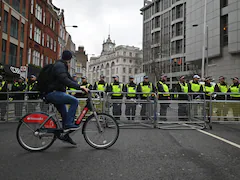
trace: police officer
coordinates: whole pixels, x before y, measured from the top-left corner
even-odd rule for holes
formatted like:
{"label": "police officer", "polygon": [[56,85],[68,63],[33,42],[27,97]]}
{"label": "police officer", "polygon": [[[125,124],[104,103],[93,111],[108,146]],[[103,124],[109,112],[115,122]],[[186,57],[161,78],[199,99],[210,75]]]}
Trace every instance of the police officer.
{"label": "police officer", "polygon": [[[80,98],[82,96],[81,93],[71,92],[69,94],[76,97],[76,98]],[[73,81],[74,81],[80,85],[80,82],[77,81],[77,76],[74,74],[72,77]],[[77,89],[71,88],[67,88],[67,90],[74,91]]]}
{"label": "police officer", "polygon": [[[235,103],[237,102],[232,103],[232,107],[234,118],[235,116],[235,121],[239,121],[240,113],[240,88],[239,79],[238,77],[234,77],[233,79],[232,77],[233,83],[230,87],[229,90],[230,93],[234,93],[232,94],[230,96],[230,100],[237,101],[239,102]],[[239,93],[237,94],[233,94],[235,93]]]}
{"label": "police officer", "polygon": [[[220,76],[219,79],[219,83],[218,83],[215,85],[214,92],[223,93],[227,93],[229,88],[226,82],[225,83],[225,78],[224,76]],[[227,105],[225,103],[221,102],[216,102],[217,114],[217,116],[221,116],[221,113],[224,117],[224,120],[227,120],[227,116],[228,110],[229,110]],[[216,98],[216,100],[227,100],[227,96],[225,95],[217,95]],[[220,120],[220,118],[217,119]]]}
{"label": "police officer", "polygon": [[[1,92],[0,96],[0,100],[2,101],[6,101],[7,99],[7,93],[8,89],[7,86],[7,82],[3,80],[3,76],[1,74],[0,77],[0,92]],[[6,102],[0,102],[0,107],[1,117],[1,121],[5,121],[4,117],[5,117],[7,111],[6,110]]]}
{"label": "police officer", "polygon": [[[134,83],[134,78],[133,76],[129,76],[129,83],[124,86],[124,90],[122,91],[130,93],[126,95],[126,99],[135,101],[137,97],[136,93],[137,87],[136,83]],[[134,119],[135,116],[136,108],[136,103],[127,103],[126,106],[125,114],[127,117],[129,121],[130,119],[131,115]]]}
{"label": "police officer", "polygon": [[[24,79],[23,77],[19,77],[18,81],[13,84],[12,89],[11,91],[16,92],[24,92],[26,89],[26,84],[24,83]],[[14,105],[15,109],[15,115],[18,119],[19,118],[22,116],[23,105],[23,102],[16,102]],[[13,100],[21,100],[23,101],[24,99],[24,93],[17,93],[13,95]]]}
{"label": "police officer", "polygon": [[[35,75],[31,75],[28,82],[27,91],[37,91],[37,84],[36,77]],[[37,103],[33,103],[35,102],[32,103],[28,103],[27,105],[28,113],[32,112],[36,110]],[[28,99],[30,100],[34,100],[38,99],[38,95],[37,93],[35,94],[29,93],[28,95]]]}
{"label": "police officer", "polygon": [[198,97],[202,97],[198,94],[203,92],[203,86],[199,83],[200,77],[199,75],[194,75],[193,77],[193,81],[189,83],[189,92],[196,93],[196,95],[193,95],[192,98],[194,99]]}
{"label": "police officer", "polygon": [[[170,94],[168,94],[169,92],[169,88],[166,83],[167,79],[167,75],[163,74],[161,77],[161,80],[157,83],[158,99],[161,100],[170,100]],[[160,103],[160,112],[161,120],[166,121],[167,121],[166,114],[167,116],[167,111],[169,104],[170,103]]]}
{"label": "police officer", "polygon": [[[87,82],[87,77],[85,76],[83,76],[81,77],[82,81],[80,84],[80,86],[84,86],[86,88],[90,90],[92,90],[92,85],[91,84]],[[83,94],[82,92],[80,96],[83,98],[86,98],[87,97],[86,93],[83,92]]]}
{"label": "police officer", "polygon": [[[104,78],[105,80],[105,76],[104,75],[100,75],[100,80],[96,82],[95,83],[93,87],[93,90],[102,91],[106,92],[104,91],[106,91],[108,87],[108,83],[106,82],[105,82]],[[101,93],[102,98],[103,97],[103,93]]]}
{"label": "police officer", "polygon": [[[178,83],[177,83],[176,87],[176,91],[181,93],[185,93],[183,94],[181,94],[177,95],[178,100],[183,100],[188,101],[188,84],[186,83],[185,76],[181,76]],[[178,103],[178,112],[179,120],[188,120],[188,118],[183,118],[183,116],[188,116],[188,104],[180,103]]]}
{"label": "police officer", "polygon": [[[208,100],[210,100],[213,92],[214,92],[214,87],[211,83],[212,79],[211,77],[206,77],[205,80],[205,84],[203,86],[203,91],[205,94],[205,99]],[[206,105],[207,111],[208,119],[210,119],[210,103],[211,102],[207,101]]]}
{"label": "police officer", "polygon": [[[119,75],[118,77],[117,75],[112,77],[114,81],[109,86],[108,92],[112,92],[111,99],[122,99],[123,97],[124,96],[120,93],[122,93],[124,88],[124,84],[120,83],[119,80]],[[120,120],[121,112],[122,114],[121,109],[121,103],[113,103],[113,116],[117,116],[115,118],[118,120]]]}
{"label": "police officer", "polygon": [[[154,83],[149,82],[149,77],[146,75],[145,74],[143,82],[139,83],[137,88],[137,92],[141,92],[142,94],[140,95],[140,99],[143,100],[149,100],[150,97],[151,99],[151,94],[148,94],[152,92],[154,93],[155,91],[156,90],[154,85],[152,84]],[[141,111],[140,114],[142,118],[142,120],[145,120],[146,118],[147,104],[145,103],[140,104],[142,105]]]}

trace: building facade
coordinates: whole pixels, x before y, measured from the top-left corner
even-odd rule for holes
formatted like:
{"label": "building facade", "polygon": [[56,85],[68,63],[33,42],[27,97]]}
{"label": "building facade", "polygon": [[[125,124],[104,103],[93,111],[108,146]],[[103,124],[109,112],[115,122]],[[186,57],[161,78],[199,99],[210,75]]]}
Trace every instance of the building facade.
{"label": "building facade", "polygon": [[88,57],[85,50],[84,51],[84,46],[79,46],[76,52],[75,51],[76,59],[76,74],[79,80],[81,80],[79,79],[83,76],[87,76],[87,67]]}
{"label": "building facade", "polygon": [[[160,73],[166,73],[168,76],[170,85],[176,83],[180,75],[191,76],[196,73],[201,74],[201,66],[203,47],[203,41],[204,37],[203,33],[204,7],[204,0],[156,0],[148,1],[144,0],[144,6],[141,10],[143,17],[143,71],[151,76],[152,80],[159,79]],[[206,53],[209,57],[209,64],[204,68],[209,72],[203,76],[209,75],[216,79],[217,79],[219,75],[225,75],[226,77],[235,76],[239,76],[239,70],[240,65],[239,54],[239,40],[240,36],[239,32],[240,10],[239,2],[235,0],[207,0],[207,17],[208,33]]]}
{"label": "building facade", "polygon": [[48,0],[31,0],[30,5],[29,22],[28,37],[28,48],[29,46],[28,53],[28,64],[33,64],[33,65],[42,67],[47,64],[52,63],[58,58],[57,48],[58,36],[58,15],[56,11],[58,10],[52,3],[52,1]]}
{"label": "building facade", "polygon": [[8,65],[15,67],[19,67],[26,64],[26,60],[27,48],[28,47],[27,42],[28,19],[29,10],[28,5],[29,1],[27,0],[2,0],[0,3],[1,10],[0,13],[1,20],[0,29],[0,50],[1,64]]}
{"label": "building facade", "polygon": [[66,36],[66,46],[64,46],[64,49],[67,50],[71,51],[73,56],[72,57],[70,66],[70,70],[69,71],[71,76],[75,74],[76,72],[76,60],[75,49],[75,45],[72,40],[71,36],[67,31]]}
{"label": "building facade", "polygon": [[60,59],[63,51],[65,48],[67,42],[66,41],[66,30],[65,23],[64,14],[64,10],[60,10],[62,11],[59,14],[59,20],[58,35],[58,43],[57,47],[58,53],[58,59]]}
{"label": "building facade", "polygon": [[138,74],[142,72],[142,52],[139,48],[132,46],[126,46],[122,45],[116,47],[114,42],[112,42],[110,36],[109,36],[105,43],[104,41],[101,55],[97,57],[92,57],[90,58],[90,62],[88,62],[88,80],[91,84],[99,80],[100,75],[102,74],[106,76],[105,80],[109,83],[112,81],[112,76],[114,75],[118,75],[121,82],[126,83],[130,80],[129,79],[128,76]]}
{"label": "building facade", "polygon": [[[240,73],[239,69],[240,67],[240,1],[234,0],[208,0],[207,7],[207,11],[206,22],[207,26],[206,39],[206,54],[209,58],[209,63],[205,65],[205,74],[211,76],[215,79],[222,75],[226,77],[228,82],[231,83],[231,78],[236,76],[239,77]],[[204,0],[197,1],[187,1],[186,12],[187,16],[186,37],[186,61],[191,63],[195,63],[201,61],[202,57],[203,35],[203,20],[204,4]],[[195,24],[195,27],[191,26]]]}

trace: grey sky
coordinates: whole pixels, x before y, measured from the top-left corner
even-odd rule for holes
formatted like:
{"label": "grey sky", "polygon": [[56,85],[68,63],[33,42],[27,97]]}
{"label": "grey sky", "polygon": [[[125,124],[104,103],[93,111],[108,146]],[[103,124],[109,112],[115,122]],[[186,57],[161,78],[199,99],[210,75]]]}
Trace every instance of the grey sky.
{"label": "grey sky", "polygon": [[59,8],[64,9],[65,18],[65,22],[66,26],[73,25],[78,25],[78,28],[67,28],[67,31],[71,34],[73,41],[76,45],[76,46],[81,45],[85,46],[85,48],[88,54],[92,54],[99,55],[101,51],[102,47],[102,43],[104,38],[106,39],[108,35],[109,23],[111,28],[111,39],[114,40],[117,45],[133,45],[141,48],[142,36],[142,17],[139,10],[143,5],[143,0],[53,0],[53,4]]}

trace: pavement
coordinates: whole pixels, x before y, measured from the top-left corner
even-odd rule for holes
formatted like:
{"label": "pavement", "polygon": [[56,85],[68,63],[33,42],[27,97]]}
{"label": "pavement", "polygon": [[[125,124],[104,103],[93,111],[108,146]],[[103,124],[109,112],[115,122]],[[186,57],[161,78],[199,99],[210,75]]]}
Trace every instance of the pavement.
{"label": "pavement", "polygon": [[[73,137],[78,144],[77,147],[65,144],[58,140],[46,151],[37,153],[30,153],[21,148],[16,139],[16,131],[17,123],[0,123],[0,180],[60,180],[64,179],[79,180],[159,180],[240,180],[240,148],[205,134],[196,130],[168,130],[152,129],[148,128],[144,129],[121,129],[119,138],[115,145],[106,150],[96,150],[90,147],[84,140],[80,132],[77,132]],[[213,130],[205,130],[208,132],[237,144],[240,145],[240,124],[234,124],[230,125],[222,124],[214,124]]]}

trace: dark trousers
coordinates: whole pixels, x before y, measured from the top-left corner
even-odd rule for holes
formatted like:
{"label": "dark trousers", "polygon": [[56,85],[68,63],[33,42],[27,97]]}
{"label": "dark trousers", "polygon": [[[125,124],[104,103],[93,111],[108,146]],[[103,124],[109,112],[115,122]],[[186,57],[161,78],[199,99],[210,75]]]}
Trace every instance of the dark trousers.
{"label": "dark trousers", "polygon": [[16,102],[14,105],[15,111],[15,115],[17,118],[21,118],[22,116],[23,107],[24,103],[20,102]]}
{"label": "dark trousers", "polygon": [[160,104],[160,120],[163,121],[167,121],[167,116],[166,118],[167,112],[167,110],[169,106],[169,104],[168,104],[162,103],[164,104]]}
{"label": "dark trousers", "polygon": [[114,118],[119,119],[120,119],[121,113],[122,113],[121,108],[121,104],[119,103],[113,103],[113,116],[119,116]]}
{"label": "dark trousers", "polygon": [[178,112],[179,120],[188,120],[188,117],[182,117],[184,116],[188,116],[188,104],[180,103],[178,105]]}
{"label": "dark trousers", "polygon": [[130,120],[130,116],[132,116],[133,120],[134,119],[136,112],[136,104],[134,103],[130,104],[126,104],[125,116],[126,115],[128,119],[129,120]]}
{"label": "dark trousers", "polygon": [[0,103],[0,108],[1,116],[1,120],[3,120],[5,116],[7,111],[6,110],[7,106],[6,103]]}

